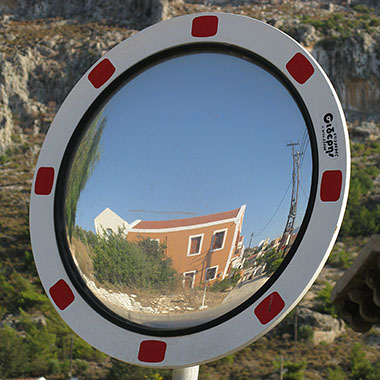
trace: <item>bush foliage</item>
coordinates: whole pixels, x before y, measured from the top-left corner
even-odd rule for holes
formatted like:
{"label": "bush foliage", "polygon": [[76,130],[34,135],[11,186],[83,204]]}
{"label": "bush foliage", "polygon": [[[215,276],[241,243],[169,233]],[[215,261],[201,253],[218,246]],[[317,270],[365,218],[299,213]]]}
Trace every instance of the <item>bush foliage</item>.
{"label": "bush foliage", "polygon": [[325,282],[325,286],[322,289],[318,294],[316,298],[320,302],[318,310],[323,313],[328,314],[329,314],[334,317],[337,318],[337,314],[335,306],[332,304],[331,299],[331,292],[334,286],[327,282]]}
{"label": "bush foliage", "polygon": [[235,287],[241,277],[238,269],[232,269],[230,275],[224,279],[220,281],[215,282],[210,288],[210,291],[216,292],[225,291],[232,287]]}
{"label": "bush foliage", "polygon": [[[367,166],[367,159],[363,161],[356,161],[352,163],[350,187],[349,196],[345,215],[340,234],[342,236],[369,236],[373,234],[380,233],[380,204],[372,205],[365,202],[365,198],[374,188],[374,181],[376,177],[380,175],[380,162],[379,158],[373,165]],[[368,144],[355,144],[352,149],[353,157],[361,156],[365,155],[379,157],[380,151],[380,143],[372,142]]]}
{"label": "bush foliage", "polygon": [[120,285],[140,289],[146,289],[165,290],[172,289],[179,283],[179,276],[173,267],[171,259],[165,254],[166,247],[154,240],[147,238],[142,238],[136,242],[129,242],[121,230],[118,234],[99,236],[92,240],[92,244],[91,249],[93,253],[92,259],[96,278],[101,283],[107,282],[116,285]]}
{"label": "bush foliage", "polygon": [[283,260],[281,252],[276,250],[277,249],[271,249],[263,254],[263,255],[256,260],[260,264],[266,264],[265,271],[268,275],[270,275],[275,272],[278,267],[279,267]]}

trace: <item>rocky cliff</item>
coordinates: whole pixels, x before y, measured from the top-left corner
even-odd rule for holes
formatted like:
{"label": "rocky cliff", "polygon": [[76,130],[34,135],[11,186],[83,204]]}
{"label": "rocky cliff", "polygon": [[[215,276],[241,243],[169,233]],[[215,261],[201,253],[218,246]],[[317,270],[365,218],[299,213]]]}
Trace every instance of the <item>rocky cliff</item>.
{"label": "rocky cliff", "polygon": [[320,41],[311,51],[314,56],[324,69],[330,78],[338,94],[344,108],[347,117],[349,121],[362,120],[379,120],[380,113],[380,33],[370,34],[366,32],[360,34],[340,39],[332,39]]}
{"label": "rocky cliff", "polygon": [[60,18],[85,22],[99,22],[139,29],[146,27],[161,20],[165,4],[165,0],[116,0],[111,2],[99,0],[69,0],[65,1],[55,0],[0,0],[0,14],[6,14],[17,20],[32,20],[54,18]]}
{"label": "rocky cliff", "polygon": [[0,8],[0,156],[12,145],[14,135],[22,136],[46,131],[57,109],[74,84],[98,58],[113,46],[139,29],[163,19],[190,12],[219,11],[235,12],[262,19],[289,33],[307,47],[325,69],[337,91],[350,122],[356,124],[365,121],[380,122],[380,23],[374,8],[352,6],[346,1],[323,2],[301,1],[201,2],[194,3],[183,0],[135,0],[108,2],[98,0],[68,1],[63,3],[56,0],[29,0],[9,1],[1,0]]}
{"label": "rocky cliff", "polygon": [[4,28],[1,32],[0,75],[0,155],[6,151],[12,144],[15,135],[24,136],[46,132],[56,111],[75,83],[91,65],[113,46],[130,35],[133,31],[129,29],[86,26],[78,25],[69,25],[64,21],[36,22],[29,22],[3,21]]}

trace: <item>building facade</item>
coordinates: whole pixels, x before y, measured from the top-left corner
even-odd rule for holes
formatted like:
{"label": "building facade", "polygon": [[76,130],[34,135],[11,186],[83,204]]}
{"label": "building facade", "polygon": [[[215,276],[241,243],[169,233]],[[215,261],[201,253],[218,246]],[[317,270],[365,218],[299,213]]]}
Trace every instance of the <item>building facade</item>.
{"label": "building facade", "polygon": [[[155,240],[166,247],[166,254],[171,258],[173,265],[177,272],[183,275],[184,285],[190,287],[199,286],[206,283],[211,283],[225,278],[233,267],[238,267],[244,253],[243,237],[241,233],[244,214],[246,206],[244,205],[239,208],[224,212],[197,217],[160,221],[147,221],[137,220],[129,224],[121,219],[127,241],[135,241],[146,238]],[[101,234],[111,230],[116,233],[119,229],[115,225],[115,213],[106,212],[106,208],[95,220],[96,232]],[[112,215],[112,219],[108,221],[108,215]]]}

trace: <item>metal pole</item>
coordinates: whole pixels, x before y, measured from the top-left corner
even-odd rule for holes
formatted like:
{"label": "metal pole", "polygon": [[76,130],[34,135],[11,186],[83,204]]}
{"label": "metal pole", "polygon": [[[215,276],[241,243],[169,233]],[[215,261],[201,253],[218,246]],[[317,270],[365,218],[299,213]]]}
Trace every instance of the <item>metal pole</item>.
{"label": "metal pole", "polygon": [[298,346],[297,348],[298,338],[298,310],[299,309],[295,308],[294,321],[294,333],[295,351],[295,361],[297,361],[297,354]]}
{"label": "metal pole", "polygon": [[71,337],[70,340],[70,356],[69,360],[70,358],[69,371],[69,379],[71,379],[72,375],[72,362],[73,346],[73,337]]}
{"label": "metal pole", "polygon": [[173,375],[172,380],[198,380],[199,369],[199,365],[197,365],[192,367],[178,368],[173,370]]}
{"label": "metal pole", "polygon": [[206,308],[207,306],[205,304],[206,295],[207,285],[205,285],[204,291],[202,299],[202,303],[200,307],[201,310]]}

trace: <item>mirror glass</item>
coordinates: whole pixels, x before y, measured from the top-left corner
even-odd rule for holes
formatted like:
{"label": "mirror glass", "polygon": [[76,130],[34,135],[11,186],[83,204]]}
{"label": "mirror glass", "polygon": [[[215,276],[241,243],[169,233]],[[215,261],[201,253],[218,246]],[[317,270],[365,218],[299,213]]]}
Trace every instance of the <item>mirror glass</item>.
{"label": "mirror glass", "polygon": [[167,58],[140,71],[111,94],[89,121],[73,152],[66,179],[64,204],[65,229],[72,260],[86,285],[97,299],[118,315],[143,326],[170,330],[193,327],[212,320],[235,308],[254,294],[273,274],[287,255],[298,234],[309,201],[312,175],[312,159],[309,135],[303,115],[289,91],[278,79],[263,67],[240,56],[219,52],[196,52]]}

